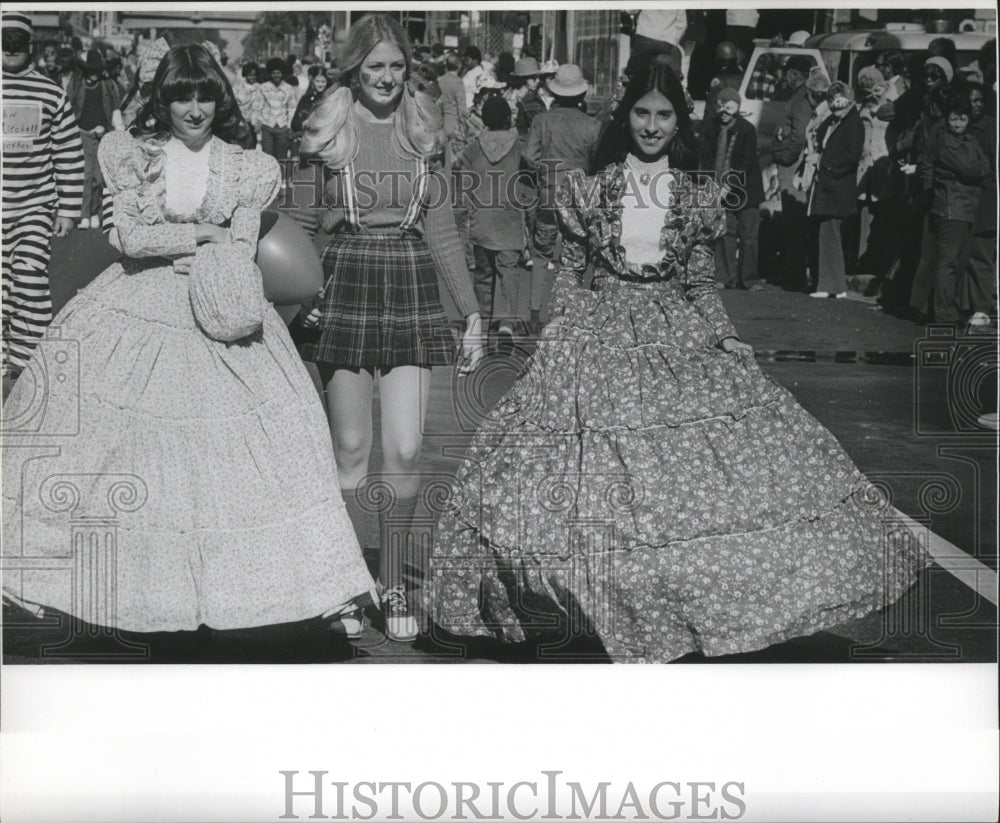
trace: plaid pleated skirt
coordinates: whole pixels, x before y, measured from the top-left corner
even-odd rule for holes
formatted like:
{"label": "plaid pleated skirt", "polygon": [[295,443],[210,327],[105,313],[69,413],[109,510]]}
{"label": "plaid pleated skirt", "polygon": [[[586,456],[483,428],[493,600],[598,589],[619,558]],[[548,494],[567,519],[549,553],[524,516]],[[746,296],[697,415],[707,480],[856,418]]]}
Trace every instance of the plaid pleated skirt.
{"label": "plaid pleated skirt", "polygon": [[401,232],[360,232],[337,235],[329,243],[322,256],[326,284],[321,305],[320,336],[313,348],[312,358],[315,362],[341,367],[387,370],[397,366],[413,365],[426,367],[453,363],[458,345],[440,300],[437,271],[427,244],[420,236]]}

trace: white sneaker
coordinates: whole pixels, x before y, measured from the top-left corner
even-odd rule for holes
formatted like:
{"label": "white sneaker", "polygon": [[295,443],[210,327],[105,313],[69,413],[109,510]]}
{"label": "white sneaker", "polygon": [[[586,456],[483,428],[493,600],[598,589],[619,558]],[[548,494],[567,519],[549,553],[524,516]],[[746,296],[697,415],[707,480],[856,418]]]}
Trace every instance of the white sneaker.
{"label": "white sneaker", "polygon": [[842,299],[847,297],[847,292],[845,291],[846,292],[835,293],[834,298],[838,299]]}
{"label": "white sneaker", "polygon": [[419,635],[419,628],[415,617],[410,613],[405,588],[402,583],[381,592],[380,596],[382,613],[384,618],[386,636],[395,641],[405,642],[414,640]]}
{"label": "white sneaker", "polygon": [[102,224],[101,221],[101,217],[96,215],[90,218],[90,227],[93,229],[100,229]]}
{"label": "white sneaker", "polygon": [[82,218],[78,224],[78,228],[83,230],[90,229],[91,225],[91,221],[90,218]]}
{"label": "white sneaker", "polygon": [[809,294],[810,298],[830,298],[830,293],[823,291],[817,291]]}

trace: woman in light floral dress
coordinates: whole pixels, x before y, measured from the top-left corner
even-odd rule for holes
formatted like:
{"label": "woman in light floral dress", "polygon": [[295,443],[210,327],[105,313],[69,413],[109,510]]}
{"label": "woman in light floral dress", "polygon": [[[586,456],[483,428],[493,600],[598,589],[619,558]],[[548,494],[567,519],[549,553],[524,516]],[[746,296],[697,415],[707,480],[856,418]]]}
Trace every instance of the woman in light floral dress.
{"label": "woman in light floral dress", "polygon": [[[598,174],[569,177],[560,192],[559,207],[564,252],[554,291],[555,315],[525,373],[480,426],[457,478],[436,535],[429,590],[437,625],[453,633],[520,641],[567,615],[582,619],[616,660],[665,662],[695,651],[710,655],[746,652],[850,621],[897,600],[928,560],[905,539],[887,539],[892,512],[831,434],[757,367],[751,347],[739,340],[715,290],[712,248],[726,226],[715,184],[699,184],[681,169],[694,167],[695,150],[682,88],[669,67],[655,62],[634,77],[598,150]],[[588,263],[596,272],[591,290],[581,286]]]}
{"label": "woman in light floral dress", "polygon": [[[274,158],[239,147],[248,129],[220,67],[203,46],[176,46],[160,61],[150,97],[131,131],[110,133],[100,145],[99,161],[114,199],[111,241],[124,255],[66,304],[53,323],[53,331],[15,385],[4,410],[4,595],[33,611],[58,610],[90,623],[136,632],[242,628],[302,621],[329,613],[375,590],[339,492],[328,426],[314,386],[279,315],[264,299],[259,279],[248,303],[258,306],[256,330],[230,341],[215,338],[194,310],[193,271],[206,259],[253,271],[262,209],[274,198],[282,179]],[[223,283],[223,264],[204,268],[206,279]]]}

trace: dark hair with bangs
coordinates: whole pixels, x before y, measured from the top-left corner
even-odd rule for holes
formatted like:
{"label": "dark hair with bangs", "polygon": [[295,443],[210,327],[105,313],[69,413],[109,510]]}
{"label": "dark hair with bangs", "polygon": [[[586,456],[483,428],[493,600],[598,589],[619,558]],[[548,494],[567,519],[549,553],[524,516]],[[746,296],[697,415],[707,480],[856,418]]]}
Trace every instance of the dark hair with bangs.
{"label": "dark hair with bangs", "polygon": [[624,94],[611,119],[601,134],[595,153],[594,164],[590,172],[594,174],[611,164],[624,162],[628,152],[634,150],[629,119],[631,111],[639,100],[651,91],[659,91],[673,106],[678,125],[667,152],[671,166],[683,171],[692,171],[697,169],[699,162],[698,146],[693,130],[685,94],[681,83],[666,57],[661,55],[642,65],[630,79]]}
{"label": "dark hair with bangs", "polygon": [[210,53],[201,44],[175,46],[162,59],[153,78],[151,94],[136,119],[131,131],[135,136],[169,133],[171,126],[170,103],[194,97],[215,100],[216,108],[212,124],[212,133],[226,142],[248,147],[253,144],[253,133],[242,114],[228,80]]}

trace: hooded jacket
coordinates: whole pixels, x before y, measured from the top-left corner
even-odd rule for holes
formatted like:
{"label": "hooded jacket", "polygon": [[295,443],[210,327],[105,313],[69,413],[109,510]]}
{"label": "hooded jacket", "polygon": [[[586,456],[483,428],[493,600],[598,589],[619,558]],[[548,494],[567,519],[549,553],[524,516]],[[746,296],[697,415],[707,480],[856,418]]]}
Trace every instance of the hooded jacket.
{"label": "hooded jacket", "polygon": [[461,184],[471,215],[470,237],[475,244],[491,250],[520,250],[524,242],[524,219],[522,210],[525,199],[517,182],[523,142],[515,128],[504,131],[484,131],[468,146],[455,165],[456,173],[462,176]]}

